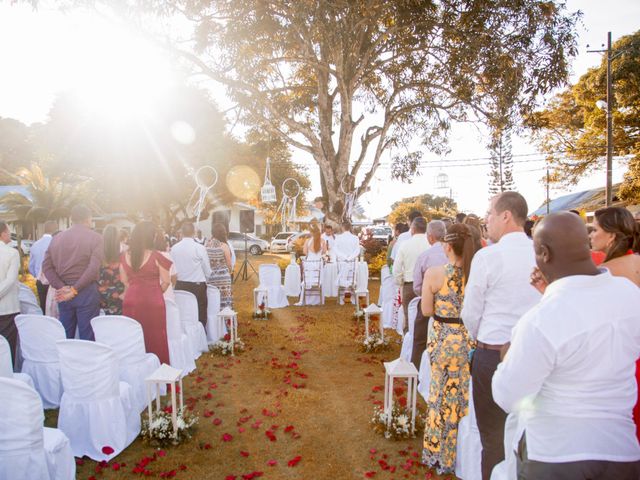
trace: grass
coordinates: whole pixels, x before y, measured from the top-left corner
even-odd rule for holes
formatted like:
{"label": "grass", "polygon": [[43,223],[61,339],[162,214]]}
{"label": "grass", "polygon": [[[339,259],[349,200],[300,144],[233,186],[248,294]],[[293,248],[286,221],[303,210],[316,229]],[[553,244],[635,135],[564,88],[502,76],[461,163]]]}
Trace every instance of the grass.
{"label": "grass", "polygon": [[[389,441],[374,433],[369,423],[375,406],[383,400],[384,370],[381,362],[396,359],[399,354],[399,336],[393,336],[390,350],[379,354],[362,354],[356,342],[356,321],[352,318],[353,306],[339,306],[332,297],[324,307],[291,307],[273,310],[269,321],[252,320],[252,290],[258,283],[254,274],[247,282],[238,281],[233,288],[236,309],[239,314],[239,334],[248,349],[237,357],[219,357],[204,353],[197,361],[197,370],[184,379],[184,399],[200,418],[195,436],[186,443],[160,451],[138,439],[110,463],[102,466],[85,457],[77,469],[77,479],[129,479],[145,475],[131,472],[137,464],[148,462],[145,468],[156,478],[241,480],[262,477],[266,479],[322,479],[333,480],[374,478],[379,479],[438,478],[419,464],[422,445],[421,434],[415,439],[397,442]],[[256,268],[261,263],[274,263],[280,258],[274,254],[250,258]],[[55,426],[57,412],[47,412],[47,426]],[[371,300],[376,299],[379,283],[370,281]],[[230,442],[221,440],[226,432],[233,437]]]}

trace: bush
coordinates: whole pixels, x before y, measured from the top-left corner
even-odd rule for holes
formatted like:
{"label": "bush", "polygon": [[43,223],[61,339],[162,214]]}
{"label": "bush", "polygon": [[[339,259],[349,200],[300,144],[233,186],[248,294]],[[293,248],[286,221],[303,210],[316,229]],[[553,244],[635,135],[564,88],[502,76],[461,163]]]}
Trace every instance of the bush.
{"label": "bush", "polygon": [[373,239],[368,239],[360,243],[364,249],[364,253],[365,261],[369,263],[370,261],[382,252],[386,253],[387,247],[381,242],[377,240]]}
{"label": "bush", "polygon": [[367,262],[370,276],[380,276],[381,269],[387,264],[386,257],[386,251],[380,251],[377,255]]}

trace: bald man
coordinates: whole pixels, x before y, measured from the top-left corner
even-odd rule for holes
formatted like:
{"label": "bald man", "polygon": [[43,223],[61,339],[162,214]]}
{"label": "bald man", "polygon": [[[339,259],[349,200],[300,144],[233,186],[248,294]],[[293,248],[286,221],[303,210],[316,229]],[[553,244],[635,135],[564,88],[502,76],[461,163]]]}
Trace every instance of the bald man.
{"label": "bald man", "polygon": [[519,479],[636,480],[640,478],[640,450],[632,417],[632,409],[636,401],[635,361],[640,355],[640,289],[626,278],[614,277],[605,269],[599,270],[591,260],[587,230],[581,219],[573,214],[567,212],[548,215],[536,228],[533,240],[538,271],[532,277],[532,282],[544,293],[541,301],[524,315],[513,329],[511,343],[492,380],[493,398],[507,412],[521,412],[520,427],[512,447],[516,454]]}

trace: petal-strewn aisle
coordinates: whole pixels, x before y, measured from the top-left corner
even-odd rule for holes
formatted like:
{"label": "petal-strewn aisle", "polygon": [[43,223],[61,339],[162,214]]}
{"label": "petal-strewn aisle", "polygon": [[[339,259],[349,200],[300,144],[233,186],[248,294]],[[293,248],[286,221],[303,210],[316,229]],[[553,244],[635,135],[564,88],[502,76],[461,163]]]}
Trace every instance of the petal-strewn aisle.
{"label": "petal-strewn aisle", "polygon": [[[239,334],[248,349],[234,358],[204,354],[197,362],[198,369],[184,380],[185,401],[200,418],[197,431],[193,439],[183,445],[158,451],[139,439],[107,466],[86,459],[78,468],[78,479],[119,479],[150,476],[157,478],[241,480],[253,478],[290,479],[432,478],[431,473],[419,466],[421,438],[402,442],[387,441],[373,432],[369,423],[376,403],[383,399],[384,370],[380,362],[397,358],[400,346],[393,340],[391,350],[383,354],[369,355],[360,353],[354,339],[353,307],[336,305],[335,299],[329,299],[325,307],[292,307],[274,310],[270,321],[251,320],[252,291],[258,279],[254,276],[247,281],[234,284],[234,297],[239,315]],[[276,262],[277,256],[251,257],[252,264]],[[372,300],[377,297],[378,282],[371,281]]]}

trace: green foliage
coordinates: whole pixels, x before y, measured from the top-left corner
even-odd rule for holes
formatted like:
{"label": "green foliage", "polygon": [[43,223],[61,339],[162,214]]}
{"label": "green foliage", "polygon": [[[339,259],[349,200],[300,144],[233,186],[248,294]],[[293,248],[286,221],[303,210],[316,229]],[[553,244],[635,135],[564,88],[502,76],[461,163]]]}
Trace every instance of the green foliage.
{"label": "green foliage", "polygon": [[[433,205],[424,203],[420,200],[414,200],[414,197],[408,199],[404,199],[400,202],[394,203],[392,207],[393,209],[388,218],[388,223],[392,225],[401,222],[408,222],[408,216],[411,211],[416,210],[429,221],[445,217],[450,217],[456,215],[456,210],[447,204],[445,204],[441,207],[437,207]],[[439,199],[443,197],[435,197]]]}
{"label": "green foliage", "polygon": [[507,129],[494,131],[489,147],[491,158],[491,170],[489,176],[490,180],[489,187],[489,195],[492,197],[501,192],[515,189],[515,185],[512,174],[513,166],[513,161],[511,145],[511,131]]}
{"label": "green foliage", "polygon": [[[555,96],[546,109],[535,112],[527,118],[526,123],[539,146],[546,153],[552,168],[551,181],[563,184],[575,184],[581,178],[604,164],[603,159],[606,155],[606,112],[596,106],[597,100],[606,100],[606,56],[603,56],[601,64],[585,73],[577,83]],[[616,41],[613,46],[612,75],[614,89],[613,124],[614,156],[632,155],[621,193],[624,198],[636,201],[640,200],[640,159],[640,31]]]}

